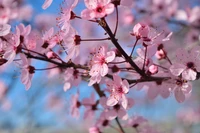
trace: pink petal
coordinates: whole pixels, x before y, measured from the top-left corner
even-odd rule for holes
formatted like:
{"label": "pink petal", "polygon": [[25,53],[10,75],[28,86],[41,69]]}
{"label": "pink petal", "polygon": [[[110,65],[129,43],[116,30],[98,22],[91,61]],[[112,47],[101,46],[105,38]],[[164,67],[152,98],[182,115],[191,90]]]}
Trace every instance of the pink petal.
{"label": "pink petal", "polygon": [[44,10],[46,9],[52,4],[53,0],[45,0],[44,5],[43,3],[42,7]]}
{"label": "pink petal", "polygon": [[192,89],[192,85],[188,82],[189,83],[184,83],[182,86],[183,90],[181,90],[185,93],[183,94],[187,94],[191,93]]}
{"label": "pink petal", "polygon": [[127,109],[128,103],[128,101],[125,95],[122,95],[121,104],[124,109]]}
{"label": "pink petal", "polygon": [[65,92],[71,88],[71,84],[68,82],[67,81],[64,85],[64,88],[63,88]]}
{"label": "pink petal", "polygon": [[108,105],[106,106],[113,106],[117,104],[118,102],[115,97],[111,95],[107,100],[106,104]]}
{"label": "pink petal", "polygon": [[118,112],[118,117],[122,119],[123,120],[127,120],[128,118],[128,114],[127,114],[125,109],[121,108]]}
{"label": "pink petal", "polygon": [[100,72],[101,72],[101,76],[104,77],[108,72],[108,68],[107,64],[103,64]]}
{"label": "pink petal", "polygon": [[84,0],[85,4],[88,9],[95,9],[98,5],[97,4],[97,0]]}
{"label": "pink petal", "polygon": [[171,73],[176,76],[179,76],[186,68],[186,66],[182,64],[176,63],[174,63],[170,68]]}
{"label": "pink petal", "polygon": [[152,87],[154,88],[149,88],[148,91],[148,96],[151,100],[152,99],[156,98],[159,92],[159,91],[158,87],[154,86]]}
{"label": "pink petal", "polygon": [[105,13],[107,14],[111,14],[114,10],[114,4],[110,3],[106,5],[105,8]]}
{"label": "pink petal", "polygon": [[184,79],[189,80],[195,80],[196,78],[197,73],[191,69],[185,69],[187,70],[183,71],[182,76]]}
{"label": "pink petal", "polygon": [[179,89],[178,86],[175,90],[175,96],[176,100],[180,103],[184,102],[185,98],[185,96],[182,91],[180,87]]}
{"label": "pink petal", "polygon": [[87,20],[95,18],[96,14],[95,16],[95,13],[91,10],[86,9],[81,12],[81,16],[83,19],[87,19]]}
{"label": "pink petal", "polygon": [[167,87],[161,87],[160,94],[163,98],[165,98],[169,97],[170,93],[169,88]]}
{"label": "pink petal", "polygon": [[111,120],[115,119],[117,116],[117,112],[114,110],[110,110],[108,111],[107,111],[105,115],[106,119]]}
{"label": "pink petal", "polygon": [[127,80],[123,80],[123,91],[124,93],[128,93],[129,91],[129,84]]}
{"label": "pink petal", "polygon": [[114,74],[113,76],[113,80],[115,83],[115,84],[119,86],[120,84],[121,86],[122,81],[120,77],[118,75]]}
{"label": "pink petal", "polygon": [[11,26],[8,24],[2,24],[4,25],[0,25],[0,36],[4,36],[10,33]]}
{"label": "pink petal", "polygon": [[107,56],[105,60],[106,60],[107,64],[108,63],[114,60],[115,58],[115,52],[113,51],[107,52],[107,53],[106,57]]}

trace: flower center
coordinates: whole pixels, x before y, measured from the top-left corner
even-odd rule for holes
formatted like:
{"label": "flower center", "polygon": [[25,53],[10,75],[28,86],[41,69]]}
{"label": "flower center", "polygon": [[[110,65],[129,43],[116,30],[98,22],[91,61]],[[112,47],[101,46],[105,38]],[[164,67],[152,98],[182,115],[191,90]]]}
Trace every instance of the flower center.
{"label": "flower center", "polygon": [[101,13],[103,10],[103,8],[101,7],[97,7],[96,10],[96,12]]}
{"label": "flower center", "polygon": [[123,94],[124,93],[122,87],[121,86],[117,89],[118,93]]}
{"label": "flower center", "polygon": [[106,64],[105,58],[103,56],[100,60],[100,64],[103,65],[105,62]]}
{"label": "flower center", "polygon": [[194,68],[194,63],[192,62],[188,62],[187,64],[187,68]]}

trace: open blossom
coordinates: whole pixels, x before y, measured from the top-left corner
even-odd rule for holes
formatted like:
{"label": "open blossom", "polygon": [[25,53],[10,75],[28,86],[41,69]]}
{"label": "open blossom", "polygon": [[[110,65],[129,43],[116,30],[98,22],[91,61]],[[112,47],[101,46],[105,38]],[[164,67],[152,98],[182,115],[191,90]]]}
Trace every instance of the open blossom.
{"label": "open blossom", "polygon": [[110,106],[114,106],[119,103],[121,103],[122,107],[125,109],[127,109],[128,103],[128,101],[125,95],[126,94],[129,92],[129,82],[128,84],[127,80],[123,80],[122,82],[122,79],[117,75],[113,75],[113,81],[108,81],[107,84],[108,88],[109,88],[111,93],[110,96],[107,101],[107,105]]}
{"label": "open blossom", "polygon": [[111,14],[114,10],[114,4],[110,3],[112,1],[110,0],[102,0],[104,1],[100,0],[84,0],[85,4],[88,9],[86,9],[81,12],[81,16],[86,19],[102,18],[109,14]]}
{"label": "open blossom", "polygon": [[80,52],[80,44],[81,38],[78,34],[76,30],[72,27],[71,26],[67,34],[65,35],[64,36],[64,48],[65,46],[67,50],[66,50],[68,54],[67,56],[67,60],[72,59],[74,59],[79,56]]}
{"label": "open blossom", "polygon": [[34,67],[30,65],[30,63],[24,54],[20,54],[20,55],[22,62],[20,65],[20,66],[22,69],[21,76],[21,80],[24,85],[25,85],[27,91],[31,86],[31,82],[35,69]]}
{"label": "open blossom", "polygon": [[63,3],[64,6],[61,8],[61,16],[58,18],[57,19],[60,26],[61,24],[61,30],[65,31],[67,33],[69,31],[70,27],[70,20],[74,17],[74,13],[72,13],[73,8],[74,9],[78,2],[78,0],[67,0],[67,1],[65,0]]}
{"label": "open blossom", "polygon": [[196,52],[190,52],[190,53],[187,51],[183,49],[178,49],[176,53],[176,58],[177,62],[173,64],[170,68],[171,73],[176,76],[180,76],[178,75],[182,74],[182,78],[188,80],[195,80],[197,75],[197,71],[198,73],[200,70],[200,60],[198,58],[198,53]]}
{"label": "open blossom", "polygon": [[123,107],[119,104],[117,104],[112,107],[107,105],[107,100],[109,99],[105,97],[101,97],[100,102],[99,100],[100,104],[104,107],[104,113],[107,120],[112,120],[116,118],[117,117],[118,117],[123,120],[127,120],[128,119],[128,115],[127,110],[128,109],[132,108],[132,107],[134,104],[134,100],[131,98],[127,98],[128,102],[127,109],[124,109],[124,107]]}
{"label": "open blossom", "polygon": [[64,87],[64,91],[70,90],[69,89],[73,86],[78,86],[81,81],[81,77],[77,74],[79,74],[79,71],[75,69],[71,68],[67,68],[66,72],[65,70],[64,81],[65,79]]}
{"label": "open blossom", "polygon": [[8,60],[7,63],[11,63],[15,58],[16,54],[21,50],[20,39],[20,37],[16,34],[9,34],[6,39],[8,40],[7,45],[6,49],[5,47],[5,52],[3,58],[7,59]]}
{"label": "open blossom", "polygon": [[76,94],[71,97],[70,111],[70,112],[72,116],[78,118],[80,116],[79,107],[81,106],[81,102],[79,102],[78,98],[79,100],[79,90]]}
{"label": "open blossom", "polygon": [[107,63],[112,62],[115,58],[115,53],[116,52],[112,51],[107,52],[107,48],[104,46],[100,46],[98,50],[97,50],[95,55],[93,57],[91,63],[92,67],[89,74],[91,76],[89,85],[91,85],[97,82],[98,84],[100,81],[102,76],[103,78],[108,72],[108,67]]}

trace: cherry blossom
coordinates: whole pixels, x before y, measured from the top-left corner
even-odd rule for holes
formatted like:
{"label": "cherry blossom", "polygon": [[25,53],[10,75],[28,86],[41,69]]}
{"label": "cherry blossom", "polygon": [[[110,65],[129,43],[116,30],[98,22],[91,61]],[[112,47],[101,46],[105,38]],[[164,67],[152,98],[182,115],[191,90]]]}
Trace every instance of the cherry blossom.
{"label": "cherry blossom", "polygon": [[115,52],[113,51],[111,51],[107,52],[107,48],[104,46],[100,46],[93,57],[91,63],[92,67],[89,74],[90,74],[91,78],[90,79],[89,87],[90,86],[95,83],[99,83],[101,79],[101,75],[103,78],[108,72],[108,67],[107,63],[112,62],[114,60],[115,56]]}
{"label": "cherry blossom", "polygon": [[21,79],[22,83],[26,86],[25,87],[27,91],[31,86],[31,82],[34,72],[35,74],[35,69],[34,67],[30,65],[30,63],[24,54],[20,54],[20,55],[22,62],[20,65],[20,66],[22,69],[21,75]]}
{"label": "cherry blossom", "polygon": [[88,9],[86,9],[81,12],[81,16],[86,19],[102,18],[106,16],[107,15],[111,14],[114,10],[114,6],[111,2],[110,4],[111,0],[103,0],[105,1],[97,0],[84,0],[85,4]]}
{"label": "cherry blossom", "polygon": [[57,19],[60,26],[61,24],[61,30],[64,30],[66,34],[69,30],[70,28],[70,20],[73,19],[74,16],[72,15],[75,15],[72,11],[76,6],[78,2],[78,0],[69,0],[65,1],[67,0],[64,1],[64,5],[61,9],[61,13],[62,12],[60,17],[58,18]]}
{"label": "cherry blossom", "polygon": [[70,90],[69,89],[73,86],[78,86],[81,81],[81,77],[77,74],[79,74],[79,71],[75,69],[71,68],[69,68],[65,71],[64,78],[64,82],[65,80],[64,87],[64,91]]}
{"label": "cherry blossom", "polygon": [[178,49],[176,53],[176,58],[177,62],[173,64],[170,68],[170,70],[173,75],[178,76],[181,74],[182,74],[182,78],[188,80],[195,80],[197,75],[198,74],[196,73],[200,71],[200,62],[198,58],[197,53],[193,52],[189,53],[189,52],[183,49]]}
{"label": "cherry blossom", "polygon": [[71,97],[70,111],[70,112],[72,116],[78,118],[80,116],[79,107],[81,106],[81,102],[79,102],[78,98],[79,100],[79,90],[76,94]]}
{"label": "cherry blossom", "polygon": [[81,38],[78,34],[76,30],[72,27],[71,26],[67,34],[64,35],[64,47],[67,48],[66,50],[68,54],[67,56],[67,60],[72,59],[74,59],[79,56],[80,52],[80,44]]}
{"label": "cherry blossom", "polygon": [[107,101],[107,105],[110,106],[114,106],[118,103],[122,103],[121,104],[124,109],[127,109],[128,103],[128,101],[125,95],[126,94],[129,92],[129,82],[128,84],[127,80],[123,80],[122,82],[122,79],[117,75],[113,75],[113,81],[111,81],[107,82],[107,85],[110,90],[111,94]]}

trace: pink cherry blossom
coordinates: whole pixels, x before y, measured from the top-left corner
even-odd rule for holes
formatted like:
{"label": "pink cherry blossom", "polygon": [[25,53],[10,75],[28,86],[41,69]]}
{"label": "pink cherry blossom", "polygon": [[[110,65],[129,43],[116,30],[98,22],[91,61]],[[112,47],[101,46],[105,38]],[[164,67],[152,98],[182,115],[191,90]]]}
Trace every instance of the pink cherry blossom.
{"label": "pink cherry blossom", "polygon": [[93,57],[91,63],[92,67],[89,74],[91,75],[89,76],[91,76],[89,85],[91,85],[97,82],[98,84],[100,81],[102,76],[103,78],[108,72],[108,67],[107,63],[112,62],[115,58],[115,53],[116,52],[112,51],[107,52],[107,48],[104,46],[100,46],[96,52],[96,53]]}
{"label": "pink cherry blossom", "polygon": [[79,85],[81,81],[81,77],[77,74],[79,74],[79,71],[75,69],[71,68],[70,68],[66,69],[66,70],[64,74],[64,83],[65,81],[64,86],[64,91],[65,91],[69,90],[72,86],[78,86]]}
{"label": "pink cherry blossom", "polygon": [[71,25],[70,24],[70,19],[72,19],[74,14],[73,15],[72,11],[76,6],[78,2],[78,0],[67,0],[67,1],[65,0],[63,3],[64,6],[61,8],[61,15],[58,19],[57,17],[58,23],[60,26],[61,24],[61,30],[65,31],[66,34],[69,30]]}
{"label": "pink cherry blossom", "polygon": [[137,39],[144,38],[142,39],[147,39],[148,35],[150,31],[150,29],[148,25],[140,24],[142,23],[138,23],[134,26],[133,31],[131,34],[131,35],[136,36]]}
{"label": "pink cherry blossom", "polygon": [[182,74],[182,78],[188,80],[195,80],[197,75],[197,71],[198,73],[200,70],[200,60],[198,58],[198,54],[196,52],[192,52],[190,53],[187,51],[183,49],[178,49],[176,53],[176,58],[177,62],[173,64],[170,68],[171,73],[176,76],[180,76],[178,75]]}
{"label": "pink cherry blossom", "polygon": [[[112,120],[116,118],[117,117],[118,117],[123,120],[127,120],[128,118],[127,110],[126,110],[119,104],[117,104],[113,106],[112,107],[107,105],[107,100],[109,99],[105,97],[101,97],[100,101],[99,101],[102,106],[103,106],[104,110],[104,114],[106,119],[108,120]],[[133,99],[131,98],[126,99],[128,100],[128,102],[127,109],[133,108],[132,107],[134,103]]]}
{"label": "pink cherry blossom", "polygon": [[111,14],[114,10],[114,4],[110,3],[112,1],[110,0],[103,0],[105,1],[99,0],[84,0],[85,4],[88,9],[83,10],[81,13],[81,17],[87,19],[102,18],[106,16],[107,15]]}
{"label": "pink cherry blossom", "polygon": [[81,39],[77,32],[74,28],[70,26],[70,28],[67,34],[64,35],[64,46],[66,49],[68,55],[67,56],[67,60],[72,59],[74,59],[79,56],[80,52],[80,43]]}
{"label": "pink cherry blossom", "polygon": [[12,62],[14,59],[17,53],[21,50],[20,39],[19,35],[15,34],[9,34],[6,39],[7,39],[7,44],[6,42],[7,47],[5,48],[5,52],[3,57],[8,60],[7,62],[8,64]]}
{"label": "pink cherry blossom", "polygon": [[79,107],[81,106],[81,102],[79,102],[78,98],[79,100],[79,90],[76,94],[71,97],[70,111],[70,112],[72,116],[78,118],[80,116]]}
{"label": "pink cherry blossom", "polygon": [[27,91],[31,86],[31,82],[35,69],[34,67],[30,65],[30,63],[24,54],[20,54],[21,59],[22,61],[20,65],[20,66],[22,69],[21,75],[21,79],[22,83],[26,86],[25,87]]}
{"label": "pink cherry blossom", "polygon": [[122,82],[122,80],[119,76],[114,74],[113,77],[113,81],[108,81],[107,84],[108,88],[109,88],[111,93],[110,96],[107,101],[107,105],[110,106],[114,106],[118,103],[122,103],[121,104],[124,109],[127,109],[128,103],[128,101],[125,95],[126,94],[129,92],[129,82],[128,84],[127,80],[123,80]]}
{"label": "pink cherry blossom", "polygon": [[43,9],[45,10],[46,9],[52,4],[53,0],[45,0],[45,1],[42,6]]}

